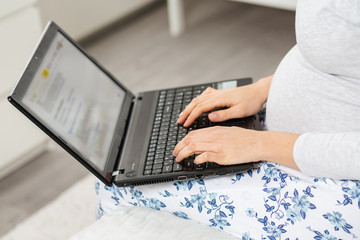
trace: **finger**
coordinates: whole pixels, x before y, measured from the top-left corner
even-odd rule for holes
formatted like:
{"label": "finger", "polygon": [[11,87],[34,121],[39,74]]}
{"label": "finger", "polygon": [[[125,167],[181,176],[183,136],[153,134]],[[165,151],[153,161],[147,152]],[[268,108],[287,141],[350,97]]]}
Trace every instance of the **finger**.
{"label": "finger", "polygon": [[196,106],[197,105],[200,98],[198,97],[196,98],[194,98],[185,108],[180,114],[178,119],[177,122],[178,124],[182,124],[186,120],[188,116]]}
{"label": "finger", "polygon": [[188,144],[185,143],[183,139],[182,141],[178,142],[173,151],[173,156],[176,157],[180,151],[188,145]]}
{"label": "finger", "polygon": [[[203,96],[213,92],[217,90],[216,89],[209,87],[206,90],[197,97],[192,100],[189,105],[187,105],[185,109],[184,109],[182,113],[181,112],[177,121],[178,124],[183,124],[185,120],[186,120],[188,116],[199,103],[207,99],[208,98],[203,98]],[[192,123],[191,121],[190,126]]]}
{"label": "finger", "polygon": [[197,164],[201,164],[207,162],[219,162],[220,158],[221,160],[221,155],[217,153],[213,152],[203,152],[194,159],[194,163]]}
{"label": "finger", "polygon": [[214,149],[214,144],[212,143],[207,143],[201,142],[199,143],[191,143],[183,148],[177,155],[175,160],[178,162],[180,162],[187,157],[191,156],[192,155],[204,152],[212,151],[213,147]]}
{"label": "finger", "polygon": [[220,122],[225,121],[230,119],[239,117],[239,110],[238,110],[233,107],[227,109],[215,111],[209,114],[208,116],[210,121],[215,122]]}
{"label": "finger", "polygon": [[212,141],[211,140],[211,138],[209,136],[213,128],[209,127],[210,128],[205,128],[192,131],[185,136],[180,142],[178,142],[174,149],[173,154],[173,156],[177,156],[178,153],[184,148],[191,143],[208,142]]}
{"label": "finger", "polygon": [[217,107],[224,107],[217,101],[219,101],[218,99],[214,100],[215,99],[207,99],[207,100],[203,102],[198,104],[192,111],[188,116],[184,124],[184,127],[187,127],[191,125],[202,113],[207,112],[211,110],[216,106]]}

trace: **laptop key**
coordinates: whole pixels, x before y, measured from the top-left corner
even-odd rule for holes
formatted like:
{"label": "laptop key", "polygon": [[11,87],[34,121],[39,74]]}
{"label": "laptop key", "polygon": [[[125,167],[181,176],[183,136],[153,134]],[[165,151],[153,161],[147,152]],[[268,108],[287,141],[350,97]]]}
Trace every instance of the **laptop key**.
{"label": "laptop key", "polygon": [[172,111],[172,106],[171,105],[167,105],[164,109],[164,113],[168,113]]}
{"label": "laptop key", "polygon": [[173,107],[174,110],[181,109],[182,103],[181,105],[182,102],[175,104]]}
{"label": "laptop key", "polygon": [[163,161],[164,157],[155,157],[155,161]]}
{"label": "laptop key", "polygon": [[155,160],[154,163],[154,165],[161,165],[162,167],[162,165],[164,161],[165,160],[160,159],[162,160],[158,159],[160,160]]}
{"label": "laptop key", "polygon": [[159,135],[158,139],[160,140],[165,139],[167,139],[167,135],[166,134],[164,135]]}
{"label": "laptop key", "polygon": [[161,172],[165,173],[169,173],[172,172],[172,165],[167,165],[163,167],[163,171]]}
{"label": "laptop key", "polygon": [[174,150],[175,146],[176,145],[168,145],[166,148],[166,152],[170,154],[167,154],[165,157],[169,156],[172,157],[172,154]]}
{"label": "laptop key", "polygon": [[161,169],[162,168],[162,164],[154,164],[153,167],[153,169]]}
{"label": "laptop key", "polygon": [[144,175],[150,175],[152,171],[153,170],[145,170],[144,173]]}
{"label": "laptop key", "polygon": [[164,130],[159,132],[159,136],[163,136],[163,135],[167,136],[168,132],[169,131]]}
{"label": "laptop key", "polygon": [[151,161],[147,160],[146,163],[146,165],[151,165],[152,166],[154,162],[155,161],[149,160]]}
{"label": "laptop key", "polygon": [[176,143],[177,143],[176,140],[177,139],[174,139],[167,142],[167,147],[175,147]]}
{"label": "laptop key", "polygon": [[172,156],[165,156],[164,160],[167,161],[176,159],[175,158],[175,157],[171,155]]}
{"label": "laptop key", "polygon": [[175,162],[177,163],[174,163],[173,167],[173,171],[176,172],[184,170],[183,169],[183,165],[179,163]]}
{"label": "laptop key", "polygon": [[170,141],[176,141],[178,137],[177,135],[171,135],[173,136],[169,136],[168,139]]}
{"label": "laptop key", "polygon": [[200,164],[196,164],[195,166],[195,170],[202,170],[206,168],[206,164],[204,163]]}
{"label": "laptop key", "polygon": [[165,162],[164,160],[164,164],[163,162],[164,166],[169,165],[173,165],[173,162],[175,161],[171,160],[166,160]]}
{"label": "laptop key", "polygon": [[160,129],[160,132],[164,131],[168,132],[169,128],[169,125],[168,124],[164,124]]}
{"label": "laptop key", "polygon": [[[157,152],[158,150],[160,150],[160,149],[165,149],[166,145],[165,144],[159,144],[156,147]],[[158,153],[158,152],[157,153]]]}
{"label": "laptop key", "polygon": [[184,161],[183,159],[184,164],[183,169],[188,171],[193,169],[193,160],[188,158],[187,157]]}
{"label": "laptop key", "polygon": [[155,154],[155,158],[164,158],[165,154],[163,153],[159,154]]}
{"label": "laptop key", "polygon": [[158,168],[160,169],[153,169],[152,171],[152,175],[159,174],[163,173],[162,172],[162,168]]}
{"label": "laptop key", "polygon": [[156,155],[160,154],[164,154],[165,153],[165,149],[157,149],[156,151]]}

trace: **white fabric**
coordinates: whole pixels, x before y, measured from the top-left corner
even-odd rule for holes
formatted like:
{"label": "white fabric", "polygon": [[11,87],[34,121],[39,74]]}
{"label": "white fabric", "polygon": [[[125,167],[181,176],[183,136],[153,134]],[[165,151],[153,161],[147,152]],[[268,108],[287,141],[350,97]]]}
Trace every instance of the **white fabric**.
{"label": "white fabric", "polygon": [[105,240],[115,240],[126,239],[139,240],[144,239],[148,240],[152,239],[161,240],[182,240],[187,239],[210,240],[216,240],[220,239],[225,240],[232,240],[237,239],[225,233],[201,224],[194,221],[180,218],[166,212],[154,210],[149,208],[129,207],[119,207],[116,211],[104,216],[98,221],[71,238],[68,240],[96,240],[100,239]]}

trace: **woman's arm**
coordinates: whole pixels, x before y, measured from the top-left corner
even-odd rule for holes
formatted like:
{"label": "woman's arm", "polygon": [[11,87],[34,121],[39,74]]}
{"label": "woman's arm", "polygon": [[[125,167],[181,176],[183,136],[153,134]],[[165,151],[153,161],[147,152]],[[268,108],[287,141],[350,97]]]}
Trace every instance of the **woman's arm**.
{"label": "woman's arm", "polygon": [[298,170],[300,169],[295,162],[293,152],[295,143],[300,135],[298,134],[288,133],[282,132],[264,131],[262,136],[259,140],[260,144],[259,151],[262,151],[264,155],[261,160],[265,160],[280,164],[281,165]]}
{"label": "woman's arm", "polygon": [[262,100],[264,104],[267,101],[271,84],[272,80],[274,75],[269,75],[271,76],[268,76],[258,80],[255,84],[258,85],[259,89],[262,89],[259,92],[263,99]]}
{"label": "woman's arm", "polygon": [[323,177],[329,177],[335,179],[347,179],[360,180],[360,131],[356,132],[349,132],[327,133],[312,132],[301,134],[297,140],[294,147],[294,158],[301,171],[310,176]]}

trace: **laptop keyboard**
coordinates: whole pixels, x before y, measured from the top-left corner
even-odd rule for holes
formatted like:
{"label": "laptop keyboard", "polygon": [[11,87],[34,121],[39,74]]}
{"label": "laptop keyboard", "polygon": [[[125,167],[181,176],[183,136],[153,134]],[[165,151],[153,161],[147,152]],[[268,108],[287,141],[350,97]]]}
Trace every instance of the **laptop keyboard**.
{"label": "laptop keyboard", "polygon": [[209,162],[198,165],[194,164],[194,155],[184,159],[181,163],[177,163],[172,154],[176,144],[184,138],[189,131],[214,125],[237,125],[230,121],[216,124],[210,122],[207,116],[209,113],[203,113],[190,127],[186,128],[181,125],[177,124],[177,120],[181,111],[190,103],[192,99],[201,94],[205,89],[212,85],[200,85],[202,86],[189,87],[176,89],[164,90],[160,92],[155,118],[150,140],[144,172],[144,175],[151,175],[183,171],[197,171],[206,169],[219,167],[218,164]]}

